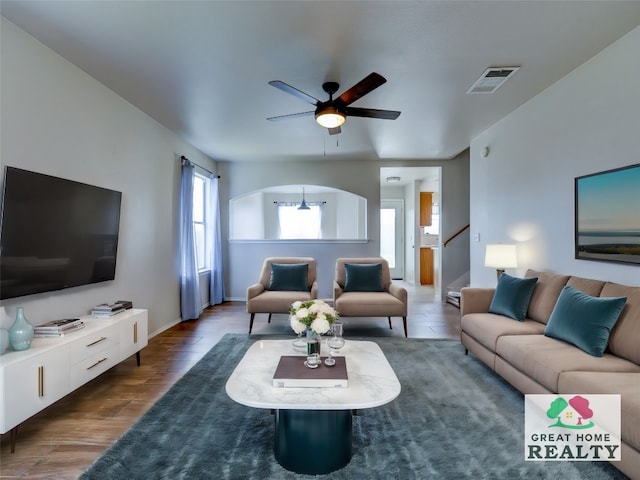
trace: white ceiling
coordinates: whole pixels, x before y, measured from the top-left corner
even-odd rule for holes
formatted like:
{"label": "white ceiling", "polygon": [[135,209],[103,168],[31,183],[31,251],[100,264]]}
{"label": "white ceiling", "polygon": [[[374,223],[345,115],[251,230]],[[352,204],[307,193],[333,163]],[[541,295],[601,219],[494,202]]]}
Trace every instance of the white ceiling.
{"label": "white ceiling", "polygon": [[[215,160],[241,161],[248,160],[339,158],[449,159],[468,147],[472,138],[640,24],[640,2],[634,1],[318,1],[1,1],[3,15]],[[279,79],[317,98],[326,99],[320,84],[329,80],[341,83],[339,94],[375,70],[389,81],[352,106],[403,111],[396,121],[349,117],[340,135],[330,136],[309,117],[277,122],[266,122],[266,117],[307,111],[310,105],[267,84],[271,80]],[[488,66],[519,66],[520,70],[494,94],[468,95],[464,94]]]}

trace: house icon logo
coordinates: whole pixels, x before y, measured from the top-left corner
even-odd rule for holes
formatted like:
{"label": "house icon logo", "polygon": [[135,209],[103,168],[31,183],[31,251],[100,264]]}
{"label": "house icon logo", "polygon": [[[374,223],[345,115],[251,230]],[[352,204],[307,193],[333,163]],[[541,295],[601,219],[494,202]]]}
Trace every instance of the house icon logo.
{"label": "house icon logo", "polygon": [[553,424],[548,428],[558,427],[579,430],[589,429],[596,426],[591,419],[595,413],[590,407],[590,403],[588,399],[580,395],[576,395],[568,400],[562,397],[557,398],[551,402],[549,407],[546,412],[546,416],[557,421]]}
{"label": "house icon logo", "polygon": [[607,394],[572,393],[563,395],[555,394],[525,394],[524,411],[524,457],[526,461],[619,461],[621,457],[621,395]]}

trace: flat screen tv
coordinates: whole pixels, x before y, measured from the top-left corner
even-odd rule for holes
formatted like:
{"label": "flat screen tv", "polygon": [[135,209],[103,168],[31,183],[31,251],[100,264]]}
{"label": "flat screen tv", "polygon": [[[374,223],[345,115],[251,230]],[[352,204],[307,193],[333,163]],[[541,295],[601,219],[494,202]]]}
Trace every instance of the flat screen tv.
{"label": "flat screen tv", "polygon": [[121,192],[7,166],[4,177],[0,226],[0,299],[7,299],[111,280],[115,279],[116,257],[118,242],[121,199]]}

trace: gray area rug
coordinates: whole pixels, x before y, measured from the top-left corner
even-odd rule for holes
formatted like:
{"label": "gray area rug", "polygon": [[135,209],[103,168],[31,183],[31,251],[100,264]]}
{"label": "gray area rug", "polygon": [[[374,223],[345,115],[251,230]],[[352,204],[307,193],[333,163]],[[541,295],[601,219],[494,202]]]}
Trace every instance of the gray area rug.
{"label": "gray area rug", "polygon": [[282,468],[273,458],[273,439],[274,417],[266,410],[249,408],[234,402],[225,394],[225,382],[251,343],[257,340],[277,337],[228,334],[189,371],[135,424],[82,475],[80,479],[291,479],[327,477],[333,479],[542,479],[585,480],[622,479],[627,478],[608,463],[574,462],[525,462],[523,458],[524,397],[473,357],[465,355],[458,341],[396,338],[366,338],[380,345],[401,382],[402,392],[395,401],[385,406],[361,411],[353,423],[353,458],[347,466],[326,476],[297,475]]}

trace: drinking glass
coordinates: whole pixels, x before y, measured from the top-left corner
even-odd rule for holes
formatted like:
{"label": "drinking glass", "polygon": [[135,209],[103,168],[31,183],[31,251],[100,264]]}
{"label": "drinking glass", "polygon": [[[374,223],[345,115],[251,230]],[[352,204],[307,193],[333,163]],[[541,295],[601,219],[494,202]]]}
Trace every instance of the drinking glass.
{"label": "drinking glass", "polygon": [[331,366],[335,365],[335,360],[333,357],[333,355],[338,353],[341,348],[345,345],[345,341],[343,337],[343,324],[339,321],[335,321],[331,327],[331,335],[327,341],[327,345],[329,346],[329,355],[325,362],[326,366]]}

